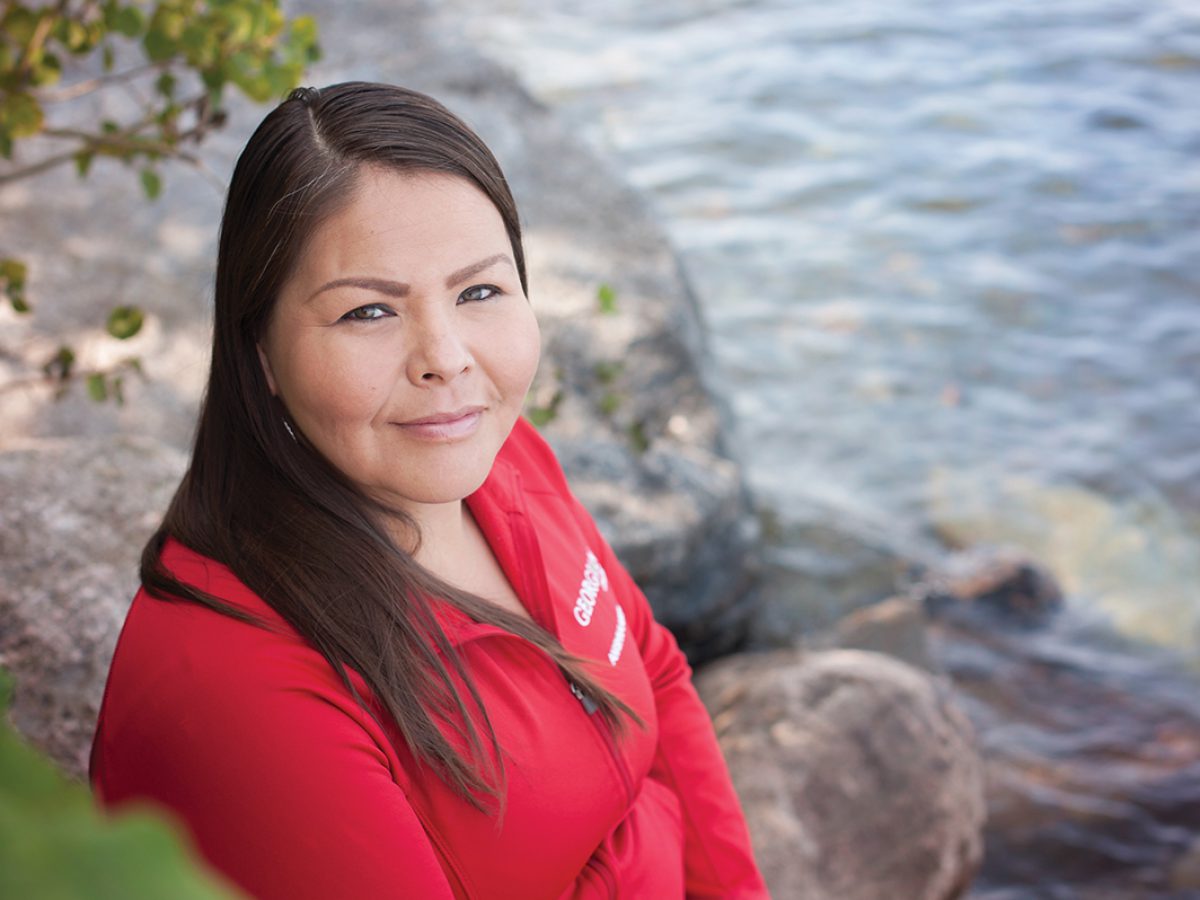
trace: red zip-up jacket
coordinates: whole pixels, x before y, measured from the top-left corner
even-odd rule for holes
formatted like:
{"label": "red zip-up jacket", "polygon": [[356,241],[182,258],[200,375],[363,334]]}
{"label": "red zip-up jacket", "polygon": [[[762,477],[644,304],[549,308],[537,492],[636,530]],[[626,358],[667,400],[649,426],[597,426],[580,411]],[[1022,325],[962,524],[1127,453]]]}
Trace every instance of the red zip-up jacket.
{"label": "red zip-up jacket", "polygon": [[360,708],[324,658],[225,567],[169,540],[162,561],[179,578],[267,620],[272,630],[241,622],[193,603],[159,601],[139,591],[129,611],[114,654],[91,756],[91,781],[101,804],[114,809],[132,801],[151,801],[176,815],[210,864],[255,898],[577,898],[766,897],[744,821],[706,711],[691,685],[689,667],[670,633],[654,621],[649,605],[569,489],[550,448],[523,419],[505,444],[486,483],[466,501],[508,578],[532,617],[574,654],[596,661],[590,671],[643,718],[619,737],[581,700],[548,655],[520,637],[452,612],[441,617],[480,692],[503,752],[507,780],[503,816],[478,812],[417,762],[358,672],[349,676],[384,726]]}

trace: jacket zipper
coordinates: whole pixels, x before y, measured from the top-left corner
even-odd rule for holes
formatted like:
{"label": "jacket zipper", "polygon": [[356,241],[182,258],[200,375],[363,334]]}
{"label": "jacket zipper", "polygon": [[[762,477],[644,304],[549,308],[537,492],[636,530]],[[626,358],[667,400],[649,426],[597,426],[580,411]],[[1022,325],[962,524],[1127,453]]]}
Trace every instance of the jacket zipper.
{"label": "jacket zipper", "polygon": [[613,900],[617,900],[618,894],[616,880],[611,868],[608,863],[600,858],[599,853],[602,847],[588,859],[587,866],[595,871],[607,889],[609,897]]}
{"label": "jacket zipper", "polygon": [[[536,536],[529,525],[523,510],[509,510],[508,521],[519,553],[529,564],[522,567],[522,576],[530,596],[535,595],[549,626],[555,626],[556,622],[543,562]],[[627,803],[632,803],[635,795],[633,781],[623,756],[617,746],[611,727],[600,717],[594,715],[599,708],[595,700],[589,697],[563,673],[570,689],[601,736],[625,787]],[[553,627],[552,632],[557,638],[557,627]]]}
{"label": "jacket zipper", "polygon": [[585,712],[592,722],[593,726],[600,735],[623,782],[628,803],[632,804],[635,796],[633,781],[625,760],[618,747],[611,727],[603,718],[595,715],[599,707],[595,701],[584,693],[576,683],[568,680],[568,684],[572,694],[578,699]]}

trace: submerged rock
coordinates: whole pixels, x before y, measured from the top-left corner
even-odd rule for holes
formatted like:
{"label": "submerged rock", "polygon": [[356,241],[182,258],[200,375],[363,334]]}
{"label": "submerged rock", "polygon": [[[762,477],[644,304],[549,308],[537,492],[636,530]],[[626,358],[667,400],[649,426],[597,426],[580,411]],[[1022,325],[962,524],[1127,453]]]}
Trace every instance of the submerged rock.
{"label": "submerged rock", "polygon": [[935,571],[915,587],[914,593],[922,598],[927,612],[936,615],[981,612],[1015,625],[1034,626],[1045,623],[1063,607],[1063,592],[1054,575],[1043,565],[1016,549],[980,547],[952,555]]}
{"label": "submerged rock", "polygon": [[734,657],[712,665],[697,676],[697,687],[713,714],[718,736],[748,818],[760,865],[774,896],[796,900],[945,900],[963,895],[981,859],[985,812],[983,769],[971,726],[952,701],[944,683],[886,656],[859,651],[837,650],[806,654],[795,650]]}
{"label": "submerged rock", "polygon": [[931,671],[937,670],[929,649],[925,614],[919,601],[908,597],[893,597],[878,604],[858,610],[840,620],[834,629],[833,640],[841,648],[867,650],[885,654],[919,668]]}
{"label": "submerged rock", "polygon": [[972,719],[986,758],[988,819],[985,834],[985,860],[974,887],[980,899],[1025,896],[1032,885],[1044,896],[1184,900],[1200,887],[1187,881],[1197,870],[1193,843],[1200,832],[1200,698],[1196,676],[1165,652],[1115,635],[1101,624],[1069,609],[1039,629],[998,628],[988,619],[942,618],[930,623],[930,651],[955,685],[956,697]]}
{"label": "submerged rock", "polygon": [[1200,892],[1200,835],[1197,835],[1190,846],[1181,854],[1172,867],[1169,885],[1170,889],[1176,891],[1193,891]]}

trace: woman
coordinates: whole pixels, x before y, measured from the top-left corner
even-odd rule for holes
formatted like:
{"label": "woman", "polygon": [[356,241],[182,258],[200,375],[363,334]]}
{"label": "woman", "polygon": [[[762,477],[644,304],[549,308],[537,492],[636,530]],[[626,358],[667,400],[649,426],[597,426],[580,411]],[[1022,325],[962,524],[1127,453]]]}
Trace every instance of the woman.
{"label": "woman", "polygon": [[518,215],[492,154],[464,124],[429,97],[390,86],[354,83],[296,91],[261,123],[236,165],[222,225],[216,283],[213,359],[190,468],[142,560],[142,582],[116,648],[92,753],[91,780],[106,807],[149,800],[177,814],[207,860],[251,895],[264,898],[765,897],[733,790],[685,660],[567,486],[550,449],[518,414],[537,365],[540,338],[528,301]]}

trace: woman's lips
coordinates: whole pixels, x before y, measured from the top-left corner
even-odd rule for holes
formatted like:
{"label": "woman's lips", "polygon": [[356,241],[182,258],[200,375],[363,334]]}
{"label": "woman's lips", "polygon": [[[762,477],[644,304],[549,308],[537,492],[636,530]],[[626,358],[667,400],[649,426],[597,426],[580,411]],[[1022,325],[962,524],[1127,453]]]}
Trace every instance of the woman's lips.
{"label": "woman's lips", "polygon": [[481,419],[484,407],[470,407],[451,412],[434,414],[405,422],[395,423],[411,436],[433,440],[451,440],[464,438],[474,433]]}

